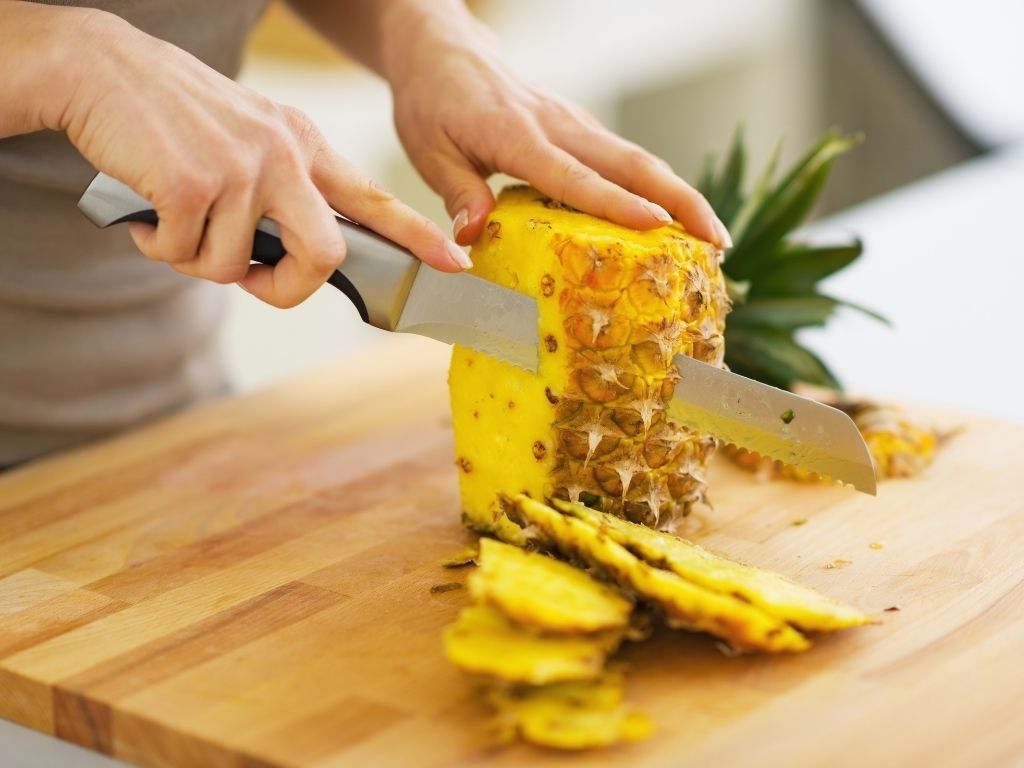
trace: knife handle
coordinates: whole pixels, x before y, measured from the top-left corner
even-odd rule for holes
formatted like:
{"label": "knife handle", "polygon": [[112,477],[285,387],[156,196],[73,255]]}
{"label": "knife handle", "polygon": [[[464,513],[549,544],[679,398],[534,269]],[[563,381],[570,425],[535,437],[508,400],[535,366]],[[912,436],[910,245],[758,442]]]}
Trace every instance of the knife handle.
{"label": "knife handle", "polygon": [[[395,329],[421,262],[407,250],[371,230],[342,217],[335,217],[346,244],[347,254],[343,264],[328,278],[327,283],[338,289],[353,303],[363,321],[382,329],[391,331]],[[156,212],[148,202],[126,185],[102,173],[95,177],[79,201],[78,206],[92,222],[101,227],[132,221],[156,224],[158,220]],[[256,226],[251,257],[253,261],[272,266],[277,264],[285,254],[278,223],[263,217]]]}

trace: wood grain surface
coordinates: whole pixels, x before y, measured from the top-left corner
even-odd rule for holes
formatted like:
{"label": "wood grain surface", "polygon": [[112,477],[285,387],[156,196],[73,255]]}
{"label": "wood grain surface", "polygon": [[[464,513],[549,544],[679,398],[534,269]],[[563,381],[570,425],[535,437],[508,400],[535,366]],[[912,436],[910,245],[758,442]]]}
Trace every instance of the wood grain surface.
{"label": "wood grain surface", "polygon": [[758,481],[722,461],[711,471],[714,510],[692,516],[685,534],[725,554],[776,570],[879,615],[881,624],[820,641],[806,655],[725,657],[706,636],[665,632],[627,650],[630,698],[653,715],[659,730],[648,743],[569,757],[524,746],[496,747],[473,683],[442,658],[440,630],[468,600],[462,589],[432,595],[430,586],[466,576],[437,564],[470,539],[460,528],[445,384],[446,350],[429,342],[398,338],[352,362],[248,397],[230,398],[115,439],[0,476],[0,716],[127,760],[151,766],[228,765],[400,766],[507,765],[839,766],[1003,765],[1024,763],[1024,729],[1019,709],[1024,693],[1024,428],[968,419],[923,478],[884,483],[875,499],[840,488]]}

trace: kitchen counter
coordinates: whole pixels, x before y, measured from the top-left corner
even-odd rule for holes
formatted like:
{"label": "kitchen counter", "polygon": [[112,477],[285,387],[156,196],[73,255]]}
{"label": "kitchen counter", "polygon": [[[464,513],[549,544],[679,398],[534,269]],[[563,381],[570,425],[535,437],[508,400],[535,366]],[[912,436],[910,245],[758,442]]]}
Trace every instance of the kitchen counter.
{"label": "kitchen counter", "polygon": [[[246,397],[233,397],[0,477],[0,716],[133,763],[155,766],[244,764],[265,766],[416,765],[564,765],[566,758],[523,745],[497,748],[474,683],[443,660],[440,635],[468,599],[462,589],[433,594],[430,586],[466,577],[438,565],[469,538],[461,528],[445,387],[446,349],[425,339],[395,337],[362,357]],[[816,641],[813,649],[801,655],[728,657],[706,636],[662,632],[622,653],[630,667],[628,696],[652,715],[659,730],[648,742],[571,759],[572,765],[793,765],[1000,764],[1024,753],[1024,735],[1010,716],[1024,687],[1024,667],[1006,663],[1023,644],[1024,503],[1015,477],[1024,453],[1024,428],[958,415],[937,417],[963,428],[921,478],[883,484],[876,499],[843,488],[779,481],[765,484],[721,459],[708,473],[715,507],[687,518],[684,534],[727,555],[778,571],[882,618],[880,624]]]}

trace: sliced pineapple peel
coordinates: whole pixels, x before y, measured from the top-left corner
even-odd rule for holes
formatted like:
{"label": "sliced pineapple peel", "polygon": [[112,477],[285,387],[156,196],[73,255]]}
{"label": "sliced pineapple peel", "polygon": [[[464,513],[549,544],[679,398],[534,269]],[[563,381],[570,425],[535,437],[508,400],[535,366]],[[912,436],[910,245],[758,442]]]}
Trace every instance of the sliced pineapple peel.
{"label": "sliced pineapple peel", "polygon": [[514,683],[537,685],[563,681],[594,679],[602,673],[607,656],[617,648],[623,637],[623,631],[609,631],[587,635],[548,635],[529,632],[513,624],[495,608],[485,605],[472,605],[462,610],[456,622],[445,629],[443,638],[446,656],[456,666],[469,673],[483,675]]}
{"label": "sliced pineapple peel", "polygon": [[482,539],[480,543],[479,567],[470,577],[468,584],[473,600],[491,604],[517,624],[553,633],[584,633],[627,628],[633,606],[631,602],[611,587],[598,581],[580,569],[542,554],[531,552],[491,539]]}
{"label": "sliced pineapple peel", "polygon": [[577,557],[607,573],[615,582],[661,609],[672,626],[708,632],[724,640],[735,650],[800,651],[810,647],[808,640],[784,621],[730,594],[722,594],[686,580],[675,573],[651,565],[638,558],[600,529],[575,517],[565,515],[546,505],[521,494],[508,502],[506,513],[520,523],[534,526],[546,539],[566,556]]}
{"label": "sliced pineapple peel", "polygon": [[488,693],[488,700],[499,714],[499,725],[505,738],[510,740],[517,735],[534,744],[557,749],[572,750],[610,746],[616,743],[637,741],[648,737],[653,732],[653,725],[647,716],[623,703],[624,678],[620,672],[609,672],[592,681],[559,683],[537,687],[492,688]]}
{"label": "sliced pineapple peel", "polygon": [[832,631],[871,623],[873,619],[855,608],[827,597],[811,589],[793,582],[777,573],[752,567],[726,559],[686,540],[597,511],[577,503],[555,500],[554,504],[559,510],[591,525],[647,562],[669,570],[685,579],[715,592],[733,595],[804,631]]}

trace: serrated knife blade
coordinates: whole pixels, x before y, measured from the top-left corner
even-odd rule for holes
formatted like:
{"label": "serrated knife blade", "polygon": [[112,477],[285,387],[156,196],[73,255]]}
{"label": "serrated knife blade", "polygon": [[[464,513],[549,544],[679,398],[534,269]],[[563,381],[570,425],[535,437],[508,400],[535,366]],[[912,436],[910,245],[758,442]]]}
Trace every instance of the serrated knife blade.
{"label": "serrated knife blade", "polygon": [[873,496],[876,492],[876,476],[869,451],[857,427],[847,414],[837,409],[682,355],[676,355],[675,362],[680,375],[669,408],[669,416],[679,424],[756,453],[849,485]]}

